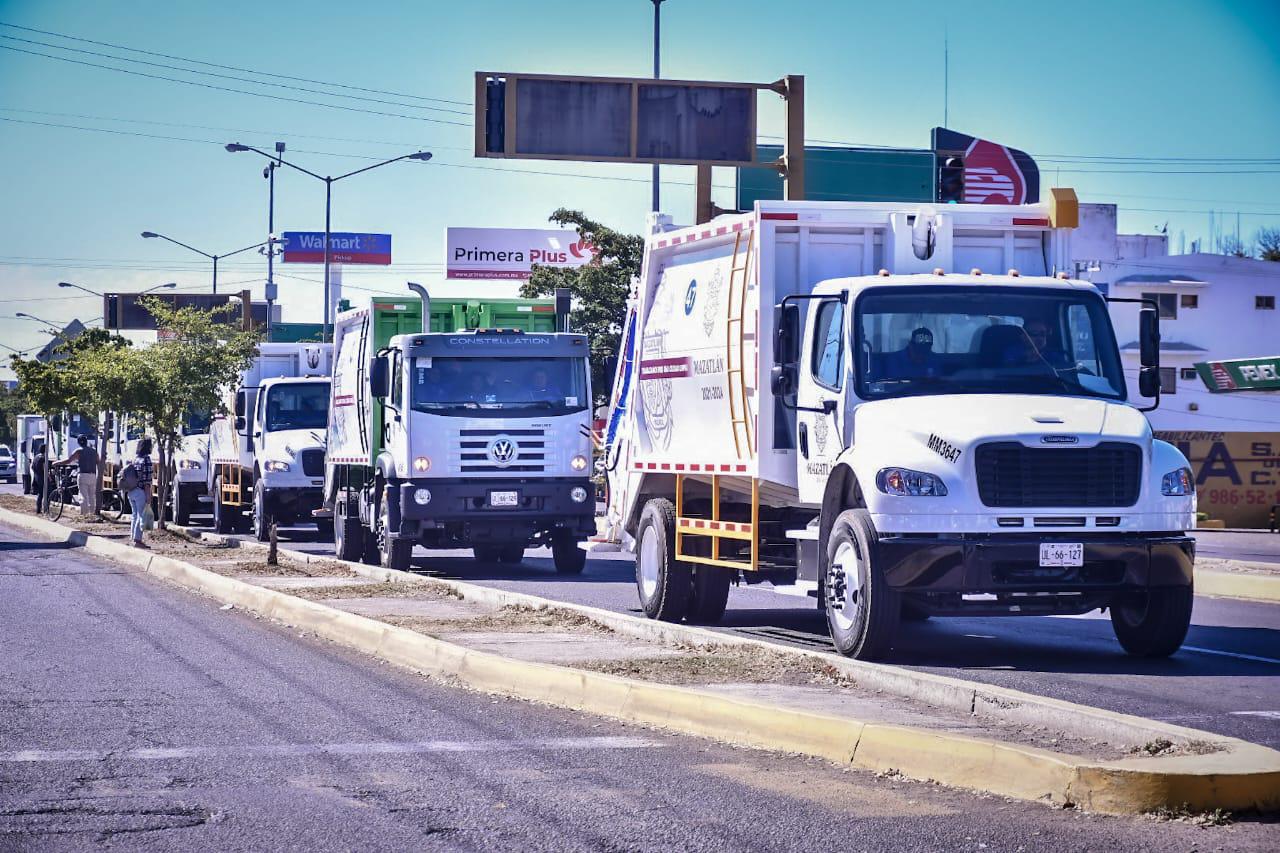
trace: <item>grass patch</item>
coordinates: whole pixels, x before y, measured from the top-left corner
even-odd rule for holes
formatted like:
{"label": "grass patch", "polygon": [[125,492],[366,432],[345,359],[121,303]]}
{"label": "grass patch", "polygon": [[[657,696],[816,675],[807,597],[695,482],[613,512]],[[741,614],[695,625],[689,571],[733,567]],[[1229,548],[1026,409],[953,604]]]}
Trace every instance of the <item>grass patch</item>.
{"label": "grass patch", "polygon": [[521,633],[544,633],[574,631],[596,634],[612,634],[613,630],[581,614],[552,608],[537,608],[524,605],[507,605],[496,611],[471,617],[440,619],[432,619],[421,617],[384,617],[384,621],[434,636],[446,633],[508,632]]}
{"label": "grass patch", "polygon": [[674,656],[590,661],[576,665],[581,668],[602,673],[670,684],[764,683],[853,687],[855,682],[831,666],[817,660],[796,658],[753,647],[723,646],[686,649],[684,654]]}

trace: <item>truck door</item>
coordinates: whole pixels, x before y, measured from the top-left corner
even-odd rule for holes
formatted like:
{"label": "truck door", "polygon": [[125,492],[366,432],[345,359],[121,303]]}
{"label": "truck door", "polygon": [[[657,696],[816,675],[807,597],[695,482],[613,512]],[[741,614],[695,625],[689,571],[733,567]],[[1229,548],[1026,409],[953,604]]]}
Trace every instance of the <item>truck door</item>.
{"label": "truck door", "polygon": [[821,502],[832,463],[844,448],[844,398],[848,384],[845,350],[847,320],[845,303],[839,296],[815,301],[810,310],[809,330],[802,353],[797,400],[800,410],[796,413],[798,481],[800,502],[816,504]]}

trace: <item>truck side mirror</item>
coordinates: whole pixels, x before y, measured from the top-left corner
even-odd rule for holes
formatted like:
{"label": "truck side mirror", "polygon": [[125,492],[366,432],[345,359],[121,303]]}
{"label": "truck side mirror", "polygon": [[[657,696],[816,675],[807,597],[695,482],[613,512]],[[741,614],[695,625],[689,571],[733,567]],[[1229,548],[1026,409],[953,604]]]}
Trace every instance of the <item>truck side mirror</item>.
{"label": "truck side mirror", "polygon": [[369,381],[371,394],[378,398],[385,398],[389,392],[389,362],[386,355],[379,355],[372,360],[369,370]]}
{"label": "truck side mirror", "polygon": [[774,361],[776,365],[796,365],[799,361],[799,331],[800,327],[799,308],[793,303],[783,303],[777,307],[777,324],[775,329],[774,348]]}
{"label": "truck side mirror", "polygon": [[1154,309],[1145,307],[1140,310],[1139,321],[1140,362],[1143,368],[1158,368],[1160,361],[1159,357],[1160,333],[1158,312]]}
{"label": "truck side mirror", "polygon": [[1158,366],[1143,366],[1139,372],[1139,392],[1144,397],[1150,398],[1157,397],[1161,389],[1160,371]]}
{"label": "truck side mirror", "polygon": [[237,432],[243,434],[246,428],[246,418],[242,415],[238,415],[235,420],[235,428]]}
{"label": "truck side mirror", "polygon": [[244,391],[240,391],[236,393],[234,410],[237,416],[241,416],[245,415],[246,405],[246,396]]}
{"label": "truck side mirror", "polygon": [[771,389],[774,396],[784,398],[792,396],[796,391],[796,370],[794,365],[776,364],[771,369]]}

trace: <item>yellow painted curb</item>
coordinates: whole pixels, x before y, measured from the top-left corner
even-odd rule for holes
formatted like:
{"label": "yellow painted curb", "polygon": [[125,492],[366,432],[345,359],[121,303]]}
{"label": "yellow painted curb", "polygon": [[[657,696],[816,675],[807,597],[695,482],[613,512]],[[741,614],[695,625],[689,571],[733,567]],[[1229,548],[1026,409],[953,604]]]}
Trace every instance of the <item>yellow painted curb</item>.
{"label": "yellow painted curb", "polygon": [[1206,569],[1195,569],[1195,593],[1201,595],[1227,597],[1268,602],[1280,603],[1280,574],[1274,575]]}
{"label": "yellow painted curb", "polygon": [[1139,813],[1164,808],[1280,811],[1280,752],[1239,740],[1208,734],[1204,737],[1223,749],[1207,755],[1186,755],[1105,762],[1016,744],[938,731],[878,724],[748,701],[698,689],[646,682],[550,664],[515,660],[461,646],[199,568],[191,564],[77,532],[45,520],[26,517],[0,508],[0,519],[85,547],[87,551],[139,568],[219,600],[406,667],[484,691],[758,748],[809,755],[870,770],[894,770],[906,776],[1021,799],[1077,805],[1098,812]]}

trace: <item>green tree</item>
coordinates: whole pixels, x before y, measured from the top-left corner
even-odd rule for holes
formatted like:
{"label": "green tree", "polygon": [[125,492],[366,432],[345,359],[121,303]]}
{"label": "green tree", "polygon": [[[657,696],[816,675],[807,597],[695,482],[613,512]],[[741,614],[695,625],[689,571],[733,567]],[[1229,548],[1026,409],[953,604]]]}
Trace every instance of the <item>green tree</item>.
{"label": "green tree", "polygon": [[[189,410],[221,411],[221,389],[233,383],[252,360],[259,338],[259,333],[230,326],[223,318],[239,310],[239,306],[230,304],[209,310],[190,308],[175,309],[161,299],[147,299],[142,304],[155,317],[160,339],[154,344],[139,350],[130,350],[132,364],[127,364],[123,385],[130,398],[120,410],[138,414],[154,437],[159,457],[157,476],[159,495],[168,494],[172,453],[181,441],[184,422]],[[161,499],[160,526],[164,526],[164,503]]]}
{"label": "green tree", "polygon": [[572,314],[572,328],[587,335],[589,341],[593,389],[596,405],[605,404],[610,398],[627,305],[633,282],[640,274],[644,243],[642,236],[618,232],[586,217],[582,212],[558,208],[548,219],[553,223],[576,228],[579,234],[595,251],[595,260],[587,266],[571,269],[535,266],[531,277],[520,292],[527,297],[551,296],[557,288],[569,288],[576,304]]}
{"label": "green tree", "polygon": [[[52,431],[55,423],[63,413],[74,410],[78,392],[70,371],[70,360],[65,357],[43,362],[14,355],[11,361],[11,366],[18,378],[20,394],[26,410],[42,416],[48,426],[45,438],[45,460],[42,473],[43,491],[42,502],[47,503],[49,482],[49,457],[54,448]],[[56,348],[55,352],[64,351],[68,343],[64,342]]]}
{"label": "green tree", "polygon": [[16,423],[17,415],[26,411],[26,404],[22,394],[16,389],[0,388],[0,443],[12,445],[16,442]]}

